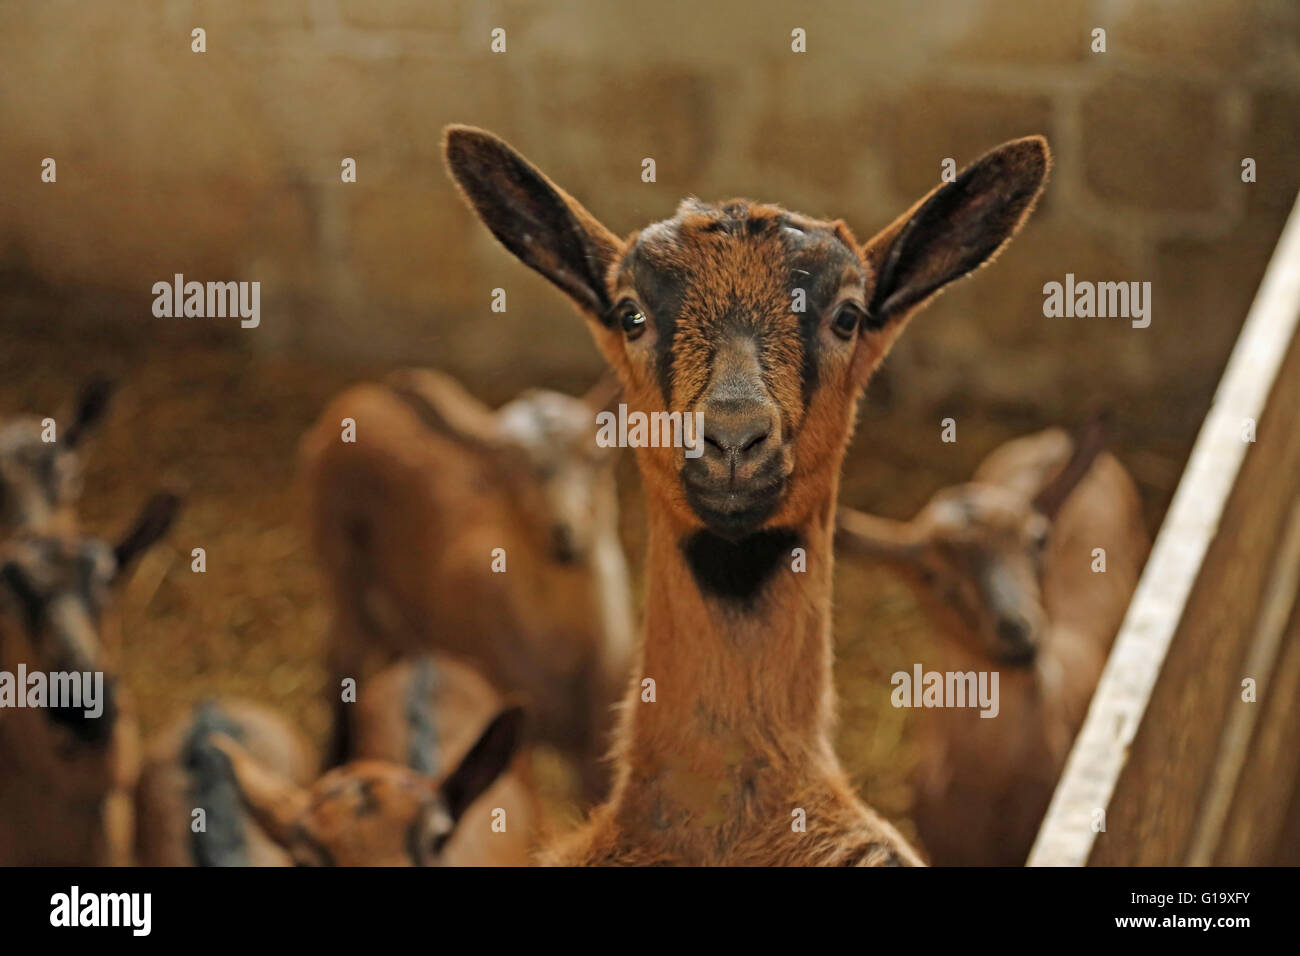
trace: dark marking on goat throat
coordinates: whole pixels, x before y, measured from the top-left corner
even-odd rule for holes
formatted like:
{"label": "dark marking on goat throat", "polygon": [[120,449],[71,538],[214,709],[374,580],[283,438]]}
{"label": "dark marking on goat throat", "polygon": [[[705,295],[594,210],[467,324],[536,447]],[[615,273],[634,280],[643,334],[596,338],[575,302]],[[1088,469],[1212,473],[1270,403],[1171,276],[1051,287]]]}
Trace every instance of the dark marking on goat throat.
{"label": "dark marking on goat throat", "polygon": [[789,529],[762,530],[738,541],[732,541],[708,531],[699,531],[681,541],[683,554],[694,579],[703,594],[723,601],[730,605],[744,609],[759,597],[794,549],[803,541],[797,532]]}

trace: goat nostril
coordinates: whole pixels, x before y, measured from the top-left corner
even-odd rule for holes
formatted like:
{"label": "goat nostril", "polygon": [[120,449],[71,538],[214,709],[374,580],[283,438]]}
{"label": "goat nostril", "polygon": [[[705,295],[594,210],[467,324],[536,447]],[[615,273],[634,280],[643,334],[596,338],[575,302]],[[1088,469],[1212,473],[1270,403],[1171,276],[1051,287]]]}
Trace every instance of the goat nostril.
{"label": "goat nostril", "polygon": [[1032,628],[1025,619],[1000,619],[997,625],[997,632],[1000,639],[1014,650],[1027,652],[1032,650]]}

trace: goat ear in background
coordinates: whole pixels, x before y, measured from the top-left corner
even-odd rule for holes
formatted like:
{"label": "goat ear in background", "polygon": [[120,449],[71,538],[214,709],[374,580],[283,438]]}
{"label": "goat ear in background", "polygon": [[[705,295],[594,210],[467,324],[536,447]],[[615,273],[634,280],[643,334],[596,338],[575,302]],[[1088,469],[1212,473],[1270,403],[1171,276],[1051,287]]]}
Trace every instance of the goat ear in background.
{"label": "goat ear in background", "polygon": [[241,800],[254,820],[273,842],[287,850],[298,840],[298,822],[310,803],[308,792],[290,781],[265,768],[238,743],[225,734],[214,734],[211,739],[212,744],[229,758],[234,779]]}
{"label": "goat ear in background", "polygon": [[1108,407],[1090,415],[1074,438],[1074,447],[1070,458],[1058,473],[1036,495],[1033,502],[1035,508],[1050,520],[1055,520],[1065,502],[1088,473],[1099,455],[1105,450],[1114,413]]}
{"label": "goat ear in background", "polygon": [[96,379],[86,384],[78,394],[71,423],[64,433],[64,440],[68,447],[75,448],[103,419],[116,385],[108,379]]}
{"label": "goat ear in background", "polygon": [[134,561],[167,533],[179,512],[181,501],[177,495],[169,492],[157,493],[147,502],[131,528],[114,547],[118,576],[128,572]]}
{"label": "goat ear in background", "polygon": [[1007,142],[989,152],[961,173],[955,181],[936,188],[887,228],[863,245],[863,256],[872,264],[875,280],[868,306],[867,330],[899,332],[908,316],[949,283],[968,274],[995,257],[1026,220],[1040,194],[1050,166],[1050,151],[1044,138],[1035,136]]}
{"label": "goat ear in background", "polygon": [[500,446],[496,416],[491,409],[468,392],[459,382],[445,374],[430,369],[404,369],[389,375],[386,385],[401,397],[430,429],[446,437],[481,451],[487,451]]}
{"label": "goat ear in background", "polygon": [[522,707],[512,706],[504,709],[496,715],[457,767],[441,784],[440,791],[453,821],[459,820],[465,811],[510,765],[522,741],[525,714]]}
{"label": "goat ear in background", "polygon": [[606,372],[582,395],[582,401],[596,413],[615,410],[622,396],[622,384],[612,372]]}
{"label": "goat ear in background", "polygon": [[874,516],[845,507],[838,507],[836,517],[835,545],[847,553],[899,562],[910,562],[916,560],[924,551],[924,542],[915,532],[912,524]]}

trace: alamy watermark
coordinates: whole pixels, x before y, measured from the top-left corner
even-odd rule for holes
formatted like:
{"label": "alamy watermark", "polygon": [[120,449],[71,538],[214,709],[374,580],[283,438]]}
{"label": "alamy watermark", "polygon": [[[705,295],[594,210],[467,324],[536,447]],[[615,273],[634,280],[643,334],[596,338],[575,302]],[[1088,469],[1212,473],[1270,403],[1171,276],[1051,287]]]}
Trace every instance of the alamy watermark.
{"label": "alamy watermark", "polygon": [[212,318],[239,317],[241,328],[256,328],[260,323],[260,282],[213,282],[185,281],[183,274],[177,273],[172,282],[162,281],[156,282],[151,289],[155,297],[152,310],[155,317],[189,317]]}
{"label": "alamy watermark", "polygon": [[891,701],[894,707],[955,708],[980,708],[980,718],[995,718],[999,712],[999,673],[995,671],[940,672],[936,671],[924,671],[921,664],[916,663],[912,673],[897,671],[891,677],[892,690]]}
{"label": "alamy watermark", "polygon": [[151,931],[151,910],[152,894],[148,892],[98,893],[81,891],[79,886],[73,885],[68,893],[57,893],[51,896],[50,925],[58,928],[93,927],[115,927],[130,928],[134,936],[149,936]]}
{"label": "alamy watermark", "polygon": [[1147,328],[1151,321],[1151,281],[1094,282],[1086,280],[1076,281],[1074,273],[1067,273],[1064,283],[1053,281],[1043,285],[1044,300],[1043,315],[1049,318],[1063,317],[1100,318],[1115,317],[1130,318],[1132,328]]}
{"label": "alamy watermark", "polygon": [[606,410],[597,413],[596,422],[599,427],[596,438],[599,447],[685,447],[685,458],[699,458],[703,453],[703,412],[628,412],[626,404],[620,403],[617,412]]}
{"label": "alamy watermark", "polygon": [[85,718],[96,719],[103,715],[103,672],[54,672],[28,671],[25,664],[20,663],[16,672],[0,671],[0,708],[49,708],[63,710],[81,709]]}

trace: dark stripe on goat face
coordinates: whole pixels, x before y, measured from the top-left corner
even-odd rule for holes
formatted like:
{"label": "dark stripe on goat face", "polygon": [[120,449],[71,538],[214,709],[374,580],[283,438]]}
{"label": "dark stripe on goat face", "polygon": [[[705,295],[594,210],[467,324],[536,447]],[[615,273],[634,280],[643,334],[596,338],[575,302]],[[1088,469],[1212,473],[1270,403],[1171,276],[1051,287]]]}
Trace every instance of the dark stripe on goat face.
{"label": "dark stripe on goat face", "polygon": [[24,628],[32,639],[39,637],[44,627],[46,616],[46,599],[36,588],[20,565],[11,561],[0,568],[0,579],[7,588],[10,598],[15,604],[20,614]]}
{"label": "dark stripe on goat face", "polygon": [[803,351],[802,382],[804,403],[809,403],[820,382],[821,342],[822,319],[836,307],[848,290],[860,288],[865,280],[865,274],[857,253],[852,247],[852,237],[835,228],[788,215],[783,220],[781,234],[788,250],[790,296],[793,304],[795,291],[801,289],[805,296],[804,311],[798,314]]}
{"label": "dark stripe on goat face", "polygon": [[[666,409],[670,406],[672,393],[673,349],[679,318],[685,298],[686,277],[683,269],[674,257],[676,232],[671,221],[652,226],[641,232],[620,267],[618,284],[621,289],[632,290],[653,326],[656,337],[654,353],[654,372]],[[616,313],[623,298],[617,291],[614,298]],[[616,324],[619,318],[615,313],[610,320]]]}

